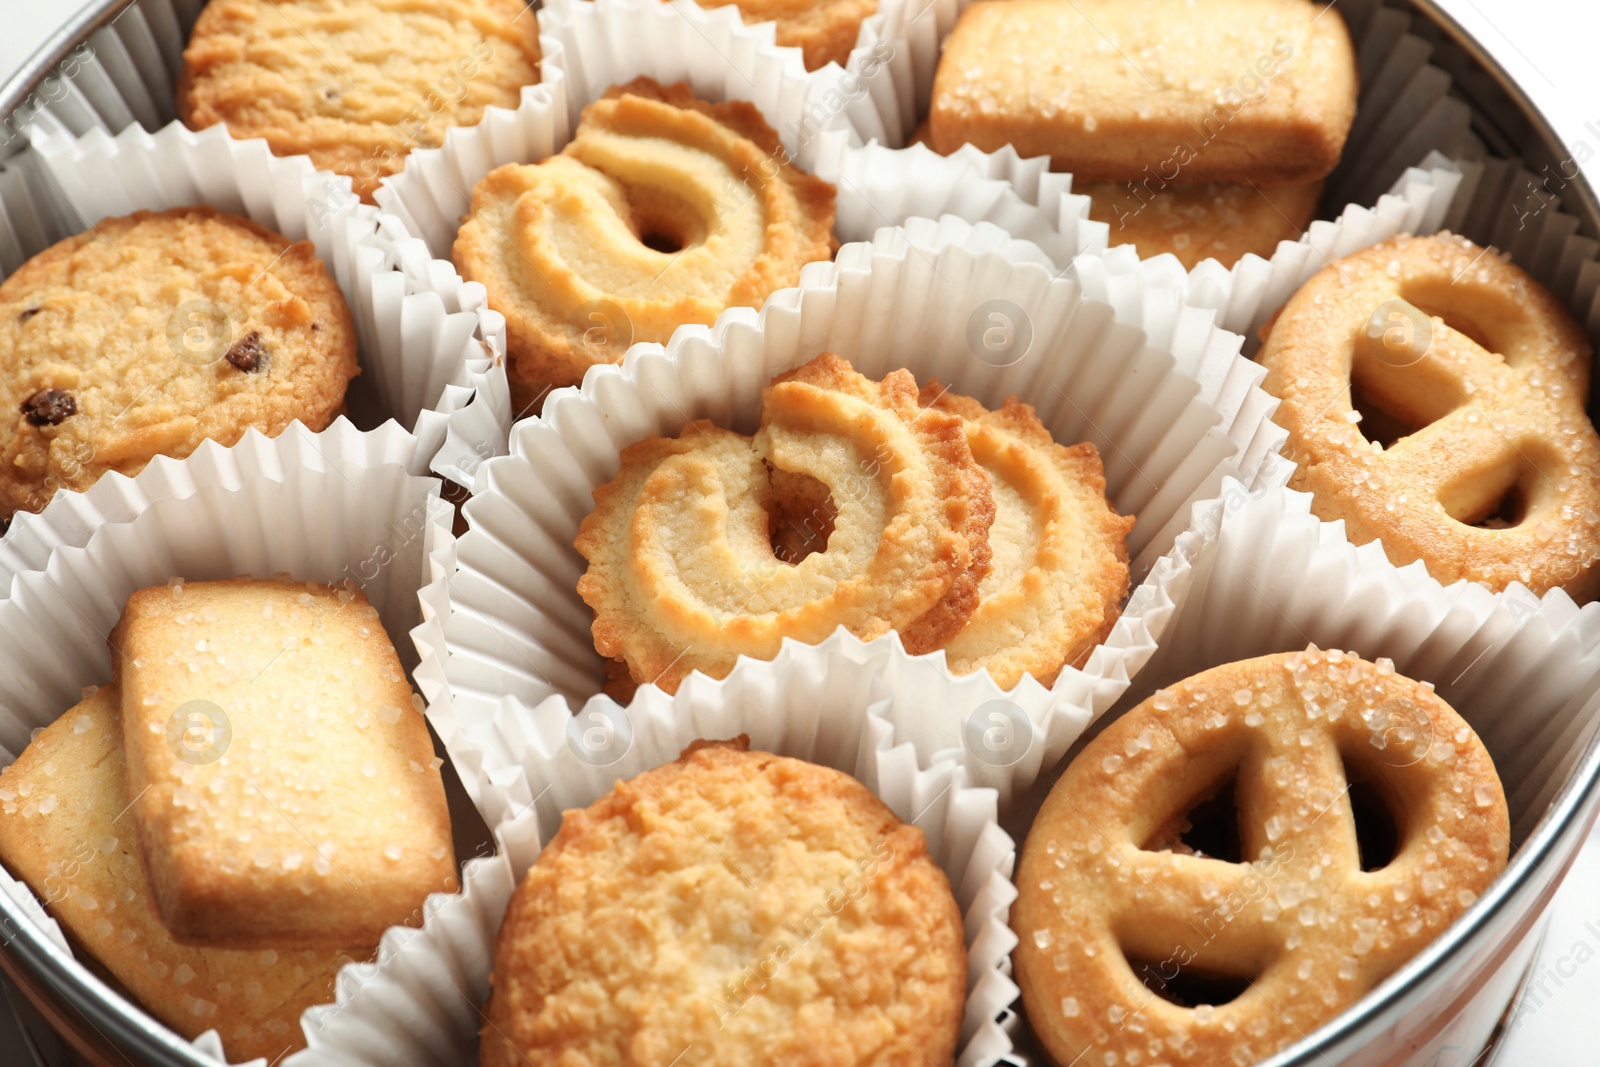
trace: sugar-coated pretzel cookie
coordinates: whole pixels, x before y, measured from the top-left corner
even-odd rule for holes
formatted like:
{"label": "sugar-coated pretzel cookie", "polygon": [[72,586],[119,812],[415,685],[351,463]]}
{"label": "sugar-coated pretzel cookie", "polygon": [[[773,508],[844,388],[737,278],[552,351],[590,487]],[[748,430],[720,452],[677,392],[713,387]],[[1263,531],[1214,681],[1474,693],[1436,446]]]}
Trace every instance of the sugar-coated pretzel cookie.
{"label": "sugar-coated pretzel cookie", "polygon": [[619,362],[632,342],[666,342],[680,324],[711,324],[727,307],[758,306],[775,290],[795,284],[805,263],[830,258],[834,251],[835,187],[792,166],[775,132],[753,105],[742,101],[711,104],[696,100],[684,82],[667,87],[641,77],[586,108],[574,139],[558,154],[536,164],[509,164],[493,170],[474,188],[471,211],[453,244],[453,260],[465,279],[485,284],[491,306],[506,316],[513,401],[523,410],[548,387],[577,384],[590,365]]}
{"label": "sugar-coated pretzel cookie", "polygon": [[967,970],[961,913],[944,872],[931,860],[922,830],[904,823],[860,782],[831,768],[749,749],[747,737],[728,742],[695,742],[679,758],[622,782],[586,808],[566,811],[560,830],[515,888],[497,937],[480,1063],[485,1067],[670,1064],[677,1058],[714,1067],[778,1064],[814,1067],[951,1067],[961,1029]]}
{"label": "sugar-coated pretzel cookie", "polygon": [[735,4],[747,25],[773,21],[776,27],[776,43],[780,46],[802,48],[806,69],[815,71],[831,62],[844,66],[857,42],[863,21],[877,12],[877,0],[702,0],[700,7],[711,8]]}
{"label": "sugar-coated pretzel cookie", "polygon": [[[1157,693],[1111,725],[1080,753],[1051,791],[1026,840],[1018,870],[1014,926],[1021,940],[1013,958],[1030,1023],[1055,1063],[1164,1063],[1176,1067],[1218,1067],[1257,1062],[1315,1030],[1369,991],[1439,935],[1486,889],[1506,864],[1509,830],[1505,797],[1489,756],[1472,729],[1427,685],[1396,674],[1391,662],[1312,647],[1301,653],[1271,655],[1212,668]],[[1211,823],[1236,836],[1237,863],[1184,842],[1197,804],[1220,794],[1225,805],[1231,781],[1233,801]],[[1386,811],[1391,833],[1358,835],[1357,809]],[[1200,977],[1249,984],[1231,1000],[1201,992]]]}
{"label": "sugar-coated pretzel cookie", "polygon": [[[1353,543],[1380,541],[1391,560],[1401,565],[1420,559],[1439,581],[1472,580],[1498,590],[1517,580],[1539,594],[1561,587],[1582,603],[1600,594],[1600,438],[1586,415],[1591,350],[1581,328],[1551,293],[1506,259],[1452,234],[1402,236],[1345,258],[1321,271],[1297,292],[1270,326],[1259,359],[1269,369],[1263,387],[1283,400],[1276,419],[1287,429],[1298,466],[1292,486],[1314,494],[1313,511],[1326,520],[1342,519]],[[1358,414],[1352,400],[1364,396],[1400,437],[1384,444],[1375,418]]]}
{"label": "sugar-coated pretzel cookie", "polygon": [[1118,516],[1105,497],[1104,469],[1097,449],[1090,442],[1068,447],[1056,443],[1031,406],[1009,397],[1001,409],[990,412],[974,399],[951,393],[936,382],[923,387],[924,404],[962,417],[969,446],[989,480],[996,514],[990,530],[991,570],[979,585],[979,608],[945,647],[949,669],[959,675],[986,668],[999,686],[1009,690],[1028,673],[1049,687],[1064,666],[1078,666],[1114,627],[1129,583],[1126,540],[1134,518]]}
{"label": "sugar-coated pretzel cookie", "polygon": [[[577,591],[594,610],[593,637],[600,654],[625,661],[634,682],[653,682],[670,693],[693,669],[724,678],[740,654],[771,660],[785,637],[816,644],[842,626],[866,640],[897,629],[908,651],[921,654],[943,646],[977,609],[979,583],[989,569],[988,529],[995,511],[987,480],[971,454],[959,416],[919,407],[916,381],[904,370],[872,383],[835,354],[825,354],[775,381],[765,390],[761,426],[753,439],[697,420],[674,438],[650,438],[625,448],[618,477],[594,491],[595,509],[583,520],[575,545],[590,563]],[[791,564],[773,552],[773,517],[783,517],[809,537],[825,532],[825,547]]]}

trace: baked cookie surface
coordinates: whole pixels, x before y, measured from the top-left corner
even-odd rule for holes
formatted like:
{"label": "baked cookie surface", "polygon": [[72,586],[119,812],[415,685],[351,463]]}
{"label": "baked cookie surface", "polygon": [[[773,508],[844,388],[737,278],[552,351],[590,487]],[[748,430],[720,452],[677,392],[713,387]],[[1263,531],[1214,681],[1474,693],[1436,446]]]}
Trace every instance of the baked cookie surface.
{"label": "baked cookie surface", "polygon": [[[576,546],[590,564],[577,589],[596,614],[592,632],[601,655],[625,661],[635,683],[653,682],[670,693],[693,669],[724,678],[740,654],[771,660],[785,638],[817,644],[842,625],[866,641],[894,629],[914,654],[942,647],[977,610],[979,583],[990,567],[987,531],[995,511],[987,480],[971,454],[959,416],[918,407],[916,381],[904,370],[871,382],[834,354],[826,354],[773,381],[765,393],[761,426],[754,439],[697,421],[675,438],[651,438],[624,449],[619,477],[595,490],[595,509],[581,524]],[[772,540],[777,518],[826,546],[793,562],[778,557]]]}
{"label": "baked cookie surface", "polygon": [[1048,688],[1064,666],[1078,666],[1113,628],[1129,584],[1126,538],[1134,519],[1118,515],[1106,500],[1103,464],[1094,444],[1082,443],[1069,447],[1057,444],[1031,407],[1010,397],[999,410],[988,411],[978,402],[931,382],[921,390],[924,404],[961,417],[974,458],[988,477],[996,513],[988,535],[992,565],[979,585],[979,607],[944,647],[949,669],[959,675],[985,669],[1002,689],[1011,689],[1028,674]]}
{"label": "baked cookie surface", "polygon": [[577,384],[590,365],[619,362],[632,342],[666,342],[680,324],[711,324],[727,307],[758,306],[774,291],[797,283],[802,266],[834,254],[835,188],[788,163],[777,135],[749,102],[710,104],[695,99],[686,84],[666,86],[641,78],[585,108],[576,136],[559,154],[536,164],[510,164],[491,171],[473,190],[472,208],[455,241],[451,257],[464,278],[485,284],[491,306],[506,316],[513,402],[521,411],[548,388]]}
{"label": "baked cookie surface", "polygon": [[781,46],[802,48],[806,69],[815,71],[831,62],[844,66],[858,40],[862,22],[877,12],[877,0],[707,0],[699,6],[707,8],[736,4],[745,23],[752,24],[772,21],[776,23],[776,43]]}
{"label": "baked cookie surface", "polygon": [[845,774],[799,760],[746,751],[741,741],[693,745],[680,759],[620,783],[588,808],[566,812],[561,829],[517,887],[499,931],[481,1055],[485,1067],[538,1063],[667,1063],[693,1045],[700,1062],[741,1067],[757,1063],[947,1067],[953,1060],[966,991],[966,959],[961,915],[942,870],[929,858],[921,830],[903,823],[862,785]]}
{"label": "baked cookie surface", "polygon": [[242,218],[197,206],[102,220],[91,231],[66,239],[30,259],[0,285],[0,519],[20,510],[40,511],[57,489],[85,490],[107,471],[135,475],[156,455],[185,457],[207,439],[233,445],[251,428],[275,436],[297,419],[313,430],[324,429],[342,409],[347,383],[358,374],[354,326],[343,296],[309,241],[292,242]]}
{"label": "baked cookie surface", "polygon": [[335,999],[335,973],[344,963],[373,956],[375,943],[355,952],[273,950],[239,951],[185,946],[175,941],[160,922],[141,863],[136,835],[124,813],[129,799],[118,717],[120,693],[106,685],[40,732],[13,764],[0,773],[0,861],[33,890],[67,934],[154,1015],[188,1040],[216,1028],[232,1063],[263,1057],[271,1061],[306,1044],[298,1019],[306,1008]]}
{"label": "baked cookie surface", "polygon": [[441,146],[446,128],[476,124],[487,107],[516,108],[522,86],[538,83],[539,43],[535,16],[520,0],[326,0],[211,0],[200,13],[186,49],[178,100],[180,118],[195,130],[224,122],[236,138],[264,137],[276,155],[308,154],[318,168],[352,177],[355,193],[369,203],[381,179],[400,170],[410,149]]}
{"label": "baked cookie surface", "polygon": [[1287,430],[1297,467],[1290,486],[1313,494],[1313,511],[1324,520],[1344,520],[1347,536],[1356,545],[1377,540],[1397,566],[1421,560],[1439,582],[1478,581],[1497,591],[1518,581],[1540,595],[1559,586],[1581,603],[1600,595],[1600,443],[1586,412],[1592,351],[1582,328],[1555,296],[1504,256],[1442,232],[1429,237],[1399,237],[1339,260],[1308,280],[1270,324],[1258,359],[1269,370],[1262,386],[1282,401],[1274,419]]}
{"label": "baked cookie surface", "polygon": [[[1176,1067],[1214,1067],[1259,1062],[1304,1037],[1354,1003],[1441,934],[1497,877],[1506,864],[1509,830],[1505,797],[1489,755],[1470,727],[1428,686],[1346,652],[1309,650],[1222,665],[1155,693],[1089,743],[1056,783],[1029,832],[1018,867],[1014,962],[1031,1026],[1057,1065],[1088,1061],[1087,1049],[1126,1064],[1159,1043],[1161,1061]],[[1222,805],[1198,827],[1192,825],[1208,798]]]}
{"label": "baked cookie surface", "polygon": [[450,821],[432,741],[395,652],[373,608],[361,594],[312,582],[232,579],[154,587],[133,593],[111,638],[120,687],[131,806],[125,822],[137,829],[156,904],[174,938],[188,943],[235,948],[372,946],[390,925],[419,925],[426,894],[457,888]]}
{"label": "baked cookie surface", "polygon": [[1353,48],[1338,10],[1299,0],[1013,0],[967,6],[949,35],[936,73],[930,117],[931,144],[945,154],[968,142],[990,152],[1011,143],[1023,157],[1049,155],[1055,168],[1088,180],[1129,180],[1151,174],[1172,182],[1311,182],[1325,177],[1337,163],[1354,116],[1358,81]]}
{"label": "baked cookie surface", "polygon": [[1073,191],[1090,196],[1090,218],[1108,224],[1110,247],[1133,243],[1142,258],[1170,252],[1190,271],[1208,258],[1230,268],[1248,253],[1270,260],[1280,242],[1297,240],[1312,222],[1323,190],[1321,181],[1302,184],[1234,184],[1172,185],[1104,182],[1074,182]]}

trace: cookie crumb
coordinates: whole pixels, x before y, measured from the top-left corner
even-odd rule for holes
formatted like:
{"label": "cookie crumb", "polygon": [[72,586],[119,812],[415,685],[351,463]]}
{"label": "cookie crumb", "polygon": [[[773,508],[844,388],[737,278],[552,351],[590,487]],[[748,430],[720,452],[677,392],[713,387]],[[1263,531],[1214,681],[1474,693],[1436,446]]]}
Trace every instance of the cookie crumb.
{"label": "cookie crumb", "polygon": [[62,389],[52,387],[37,391],[23,402],[20,409],[28,423],[34,426],[58,425],[67,418],[77,413],[76,401],[72,394]]}
{"label": "cookie crumb", "polygon": [[230,346],[224,357],[229,364],[243,372],[253,372],[259,369],[266,354],[258,332],[252,330],[246,337]]}

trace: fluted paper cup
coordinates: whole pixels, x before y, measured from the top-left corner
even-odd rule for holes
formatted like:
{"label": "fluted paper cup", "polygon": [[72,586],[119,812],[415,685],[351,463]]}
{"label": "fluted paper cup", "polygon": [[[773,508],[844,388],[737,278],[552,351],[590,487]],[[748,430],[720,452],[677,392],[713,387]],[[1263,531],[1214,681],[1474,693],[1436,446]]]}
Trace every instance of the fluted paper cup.
{"label": "fluted paper cup", "polygon": [[[1253,488],[1284,485],[1289,467],[1277,454],[1284,434],[1269,421],[1275,404],[1259,390],[1260,368],[1237,358],[1238,337],[1213,328],[1210,313],[1175,307],[1159,343],[1117,319],[1111,307],[1083,299],[1077,285],[1042,268],[954,242],[931,254],[912,247],[899,231],[885,230],[874,243],[843,247],[836,262],[808,266],[798,289],[778,292],[761,312],[728,311],[713,328],[680,328],[669,346],[635,345],[621,365],[591,368],[581,388],[552,392],[542,417],[518,424],[509,456],[486,464],[465,512],[472,529],[458,541],[441,534],[431,550],[432,579],[423,594],[431,618],[416,636],[424,658],[417,677],[436,714],[462,724],[483,720],[508,693],[533,706],[558,695],[575,708],[598,700],[604,673],[590,633],[592,615],[575,590],[586,565],[572,545],[595,488],[617,474],[621,448],[648,436],[671,435],[699,416],[742,431],[757,424],[762,385],[824,351],[835,351],[874,379],[901,366],[995,407],[1011,394],[1031,404],[1059,442],[1093,441],[1105,461],[1109,496],[1120,513],[1139,516],[1128,542],[1135,592],[1110,634],[1079,669],[1066,667],[1049,690],[1030,676],[1005,693],[983,672],[954,678],[941,653],[907,657],[893,633],[858,648],[857,656],[881,656],[894,684],[890,720],[923,757],[963,743],[969,712],[1002,700],[1035,743],[973,770],[974,781],[1001,789],[1002,801],[1058,759],[1091,718],[1109,706],[1147,657],[1187,583],[1192,506],[1217,494],[1230,476]],[[969,340],[969,325],[999,308],[1030,337],[1002,360]],[[481,759],[474,738],[439,727],[459,763]],[[968,235],[981,248],[995,233],[980,226]]]}
{"label": "fluted paper cup", "polygon": [[[424,574],[424,548],[429,528],[449,529],[452,510],[441,498],[439,480],[410,471],[411,438],[397,427],[373,436],[347,429],[321,436],[293,427],[274,440],[253,432],[231,449],[209,444],[186,460],[157,460],[138,479],[123,479],[115,493],[97,487],[83,497],[76,515],[93,529],[79,544],[55,545],[36,566],[7,576],[9,595],[0,606],[0,764],[9,764],[28,745],[33,733],[78,703],[85,688],[106,684],[113,675],[108,638],[130,592],[173,580],[286,575],[359,589],[367,595],[408,670],[417,660],[405,633],[422,617],[416,595]],[[0,870],[8,941],[23,923],[32,924],[59,949],[58,967],[69,969],[115,1012],[143,1014],[137,1006],[85,965],[30,889]],[[457,847],[469,855],[480,828],[469,805],[458,809]],[[213,1030],[194,1045],[221,1062],[221,1046]]]}
{"label": "fluted paper cup", "polygon": [[724,682],[694,677],[672,697],[654,689],[628,708],[594,705],[577,720],[559,696],[532,708],[509,696],[475,730],[494,737],[503,762],[460,768],[484,815],[498,825],[496,855],[468,863],[461,894],[430,897],[422,930],[395,929],[386,934],[377,964],[344,968],[336,1004],[311,1010],[304,1018],[310,1048],[287,1061],[293,1067],[407,1064],[444,1067],[475,1061],[497,931],[513,889],[560,826],[562,812],[601,798],[616,782],[675,759],[692,741],[749,735],[751,748],[814,762],[852,774],[927,838],[930,854],[946,874],[966,922],[968,994],[956,1060],[963,1067],[994,1064],[1014,1049],[1009,1033],[1017,990],[1010,975],[1013,842],[997,825],[997,794],[971,786],[967,775],[947,762],[922,770],[912,747],[899,743],[879,711],[889,698],[875,667],[831,641],[823,646],[798,647],[779,664],[742,663]]}
{"label": "fluted paper cup", "polygon": [[[1254,494],[1234,486],[1203,510],[1202,524],[1218,531],[1194,556],[1191,588],[1154,655],[1111,714],[1129,708],[1158,690],[1213,666],[1314,644],[1393,661],[1396,672],[1431,685],[1464,717],[1488,748],[1504,786],[1512,820],[1509,868],[1446,933],[1339,1019],[1264,1062],[1263,1067],[1358,1067],[1369,1064],[1426,1064],[1472,1060],[1488,1041],[1536,949],[1545,907],[1595,817],[1600,756],[1594,740],[1600,721],[1600,603],[1579,609],[1560,589],[1539,598],[1517,583],[1498,595],[1467,581],[1442,587],[1419,562],[1396,569],[1377,545],[1351,546],[1338,523],[1323,523],[1310,513],[1310,496],[1285,490]],[[1057,775],[1041,779],[1005,822],[1020,839]]]}

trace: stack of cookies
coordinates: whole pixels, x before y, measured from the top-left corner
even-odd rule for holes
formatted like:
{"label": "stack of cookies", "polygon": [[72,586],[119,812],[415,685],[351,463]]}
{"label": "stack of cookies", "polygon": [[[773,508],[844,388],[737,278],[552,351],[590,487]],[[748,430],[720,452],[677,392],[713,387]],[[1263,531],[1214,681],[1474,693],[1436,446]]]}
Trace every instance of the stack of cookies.
{"label": "stack of cookies", "polygon": [[188,1038],[216,1029],[231,1059],[276,1058],[305,1044],[297,1019],[307,1007],[331,999],[336,972],[347,962],[370,959],[385,929],[420,924],[424,897],[457,888],[455,853],[438,760],[394,648],[364,595],[312,582],[244,579],[188,583],[177,580],[133,593],[111,638],[115,676],[45,728],[0,776],[0,860],[44,901],[74,941],[150,1012]]}
{"label": "stack of cookies", "polygon": [[937,73],[925,137],[935,151],[947,154],[969,143],[989,153],[1010,146],[1023,156],[1049,156],[1052,169],[1073,174],[1075,191],[1090,196],[1090,218],[1109,224],[1112,245],[1135,244],[1142,257],[1171,252],[1189,269],[1210,257],[1230,266],[1247,252],[1270,257],[1280,240],[1295,240],[1315,215],[1323,180],[1337,165],[1355,115],[1358,82],[1353,48],[1338,11],[1303,0],[1148,0],[1134,5],[1113,0],[1011,0],[969,5],[946,40]]}

